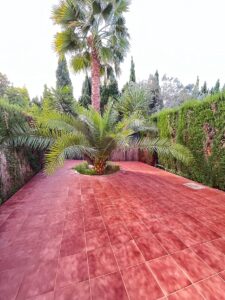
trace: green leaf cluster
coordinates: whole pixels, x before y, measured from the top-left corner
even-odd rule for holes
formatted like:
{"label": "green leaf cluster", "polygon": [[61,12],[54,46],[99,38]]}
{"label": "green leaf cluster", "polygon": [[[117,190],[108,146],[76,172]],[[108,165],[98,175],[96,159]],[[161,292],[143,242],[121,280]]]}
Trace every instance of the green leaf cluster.
{"label": "green leaf cluster", "polygon": [[194,159],[191,165],[185,166],[170,158],[165,159],[161,157],[160,164],[163,164],[166,168],[191,179],[213,187],[225,190],[225,104],[225,93],[219,93],[208,97],[204,100],[189,101],[177,109],[164,110],[152,116],[152,120],[156,123],[159,130],[159,134],[161,138],[168,138],[173,140],[176,142],[189,148],[193,154]]}

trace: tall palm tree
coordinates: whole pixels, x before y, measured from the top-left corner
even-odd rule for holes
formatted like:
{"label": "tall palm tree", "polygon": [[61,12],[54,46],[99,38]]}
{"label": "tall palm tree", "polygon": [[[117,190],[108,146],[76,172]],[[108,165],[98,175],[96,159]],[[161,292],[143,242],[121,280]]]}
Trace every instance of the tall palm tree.
{"label": "tall palm tree", "polygon": [[92,84],[92,106],[98,111],[100,111],[100,76],[103,74],[107,75],[114,69],[117,75],[120,71],[119,65],[122,62],[129,47],[129,36],[125,22],[124,13],[128,11],[130,0],[62,0],[58,5],[54,7],[52,17],[55,23],[61,26],[62,31],[56,34],[55,41],[55,46],[56,52],[60,55],[68,53],[72,56],[71,62],[75,73],[89,69],[91,70]]}
{"label": "tall palm tree", "polygon": [[[112,103],[109,104],[102,115],[93,108],[87,109],[79,107],[77,117],[52,111],[38,117],[34,123],[28,124],[14,124],[3,138],[4,144],[16,147],[26,146],[35,150],[45,150],[45,171],[50,174],[59,166],[61,166],[66,158],[73,158],[77,156],[87,157],[89,161],[93,163],[95,171],[99,174],[103,174],[107,163],[113,151],[119,149],[127,149],[134,148],[147,150],[152,154],[155,150],[161,156],[171,156],[185,163],[189,163],[192,157],[190,153],[186,148],[167,139],[159,139],[156,134],[156,129],[147,124],[145,119],[140,119],[138,115],[129,116],[129,118],[124,118],[118,122],[119,113],[114,108]],[[143,137],[137,138],[137,132],[139,136]]]}

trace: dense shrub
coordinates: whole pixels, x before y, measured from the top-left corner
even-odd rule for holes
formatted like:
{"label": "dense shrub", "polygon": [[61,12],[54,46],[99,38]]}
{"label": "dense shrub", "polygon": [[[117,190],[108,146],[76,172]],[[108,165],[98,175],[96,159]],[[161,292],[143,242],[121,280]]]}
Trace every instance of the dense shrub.
{"label": "dense shrub", "polygon": [[159,113],[152,116],[152,120],[157,123],[161,137],[168,137],[173,139],[173,140],[186,146],[192,151],[195,159],[192,165],[188,166],[184,166],[173,159],[168,159],[164,158],[160,159],[160,164],[166,168],[176,173],[205,184],[211,186],[225,190],[225,93],[221,93],[205,98],[207,99],[201,101],[197,100],[190,101],[176,109],[164,110]]}

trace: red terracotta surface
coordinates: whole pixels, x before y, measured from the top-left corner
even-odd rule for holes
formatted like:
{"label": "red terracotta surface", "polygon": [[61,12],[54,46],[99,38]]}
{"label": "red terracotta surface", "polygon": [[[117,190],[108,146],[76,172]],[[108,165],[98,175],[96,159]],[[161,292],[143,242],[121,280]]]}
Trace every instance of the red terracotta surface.
{"label": "red terracotta surface", "polygon": [[211,277],[200,282],[196,284],[196,287],[199,292],[207,299],[217,299],[224,300],[225,298],[225,282],[220,276],[216,275],[212,277]]}
{"label": "red terracotta surface", "polygon": [[92,177],[75,174],[71,168],[79,162],[67,161],[64,167],[49,177],[41,173],[38,174],[0,208],[0,300],[28,299],[41,300],[96,300],[132,299],[139,300],[167,299],[172,300],[225,299],[225,193],[208,187],[196,191],[184,186],[189,180],[137,162],[120,163],[122,171],[112,175],[99,177]]}
{"label": "red terracotta surface", "polygon": [[202,296],[198,291],[192,284],[191,286],[190,286],[175,293],[170,295],[168,298],[170,300],[201,300],[206,299],[202,297]]}
{"label": "red terracotta surface", "polygon": [[149,266],[150,268],[158,279],[159,283],[163,290],[167,295],[178,290],[186,287],[190,285],[191,283],[185,274],[182,270],[176,263],[171,256],[166,256],[149,262]]}
{"label": "red terracotta surface", "polygon": [[151,296],[151,299],[158,299],[164,296],[164,295],[158,284],[152,274],[148,268],[145,264],[141,264],[134,267],[128,268],[122,271],[122,276],[130,298],[134,300],[137,299],[149,299]]}

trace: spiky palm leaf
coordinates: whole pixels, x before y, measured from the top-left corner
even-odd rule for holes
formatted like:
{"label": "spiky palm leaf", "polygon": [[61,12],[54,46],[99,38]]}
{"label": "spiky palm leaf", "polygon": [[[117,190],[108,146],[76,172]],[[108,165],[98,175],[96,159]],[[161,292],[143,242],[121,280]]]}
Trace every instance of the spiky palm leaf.
{"label": "spiky palm leaf", "polygon": [[147,150],[152,154],[155,152],[160,156],[158,157],[172,157],[186,165],[187,165],[193,160],[193,156],[189,150],[187,148],[180,144],[175,143],[168,139],[153,138],[149,138],[147,137],[145,138],[139,139],[134,146],[140,149]]}
{"label": "spiky palm leaf", "polygon": [[117,105],[117,109],[120,113],[123,116],[127,117],[131,115],[131,114],[135,114],[140,117],[146,116],[148,115],[150,94],[148,90],[141,85],[139,84],[134,83],[130,83],[118,101]]}
{"label": "spiky palm leaf", "polygon": [[[119,114],[114,108],[113,103],[109,103],[103,115],[99,113],[92,108],[86,109],[82,107],[77,107],[78,117],[56,112],[50,112],[39,117],[33,122],[15,123],[7,128],[7,133],[4,139],[4,143],[16,147],[27,147],[44,151],[46,152],[46,163],[45,168],[46,172],[50,174],[59,166],[61,166],[66,158],[73,158],[77,156],[86,156],[92,161],[96,168],[100,173],[104,171],[105,164],[110,157],[113,151],[117,149],[126,149],[135,148],[148,150],[151,153],[155,151],[161,156],[171,156],[186,164],[190,163],[192,156],[188,149],[178,144],[175,144],[169,140],[156,138],[151,137],[156,133],[154,128],[145,123],[146,121],[142,119],[138,119],[135,113],[128,118],[124,118],[118,121]],[[145,137],[139,138],[139,134],[134,138],[135,134],[142,132],[145,128]],[[7,112],[14,109],[7,106]],[[4,110],[0,102],[0,111]],[[150,136],[149,132],[153,133]]]}

